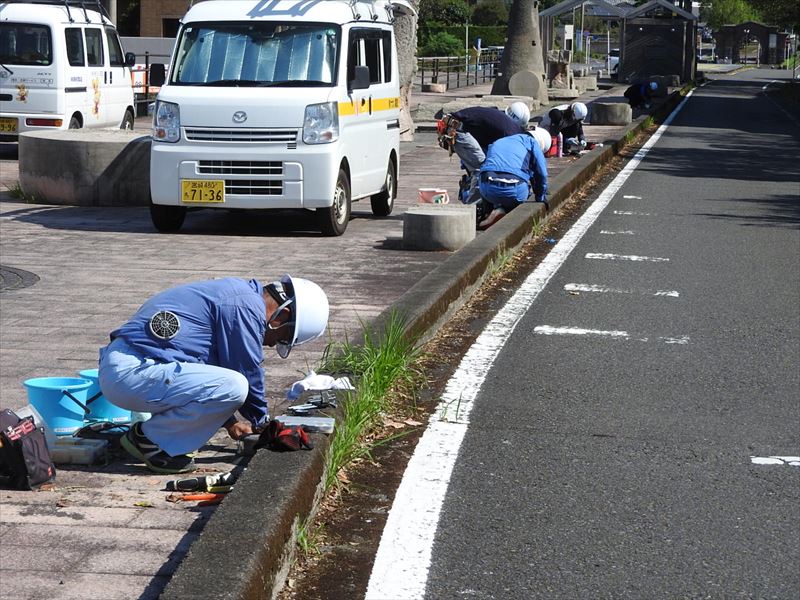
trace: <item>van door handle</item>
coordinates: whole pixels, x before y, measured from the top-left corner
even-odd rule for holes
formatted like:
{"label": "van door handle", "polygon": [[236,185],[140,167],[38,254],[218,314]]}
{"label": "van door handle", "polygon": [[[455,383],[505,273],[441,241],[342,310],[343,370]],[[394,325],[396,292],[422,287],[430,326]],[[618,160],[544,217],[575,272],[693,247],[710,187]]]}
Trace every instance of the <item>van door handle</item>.
{"label": "van door handle", "polygon": [[372,96],[370,96],[369,99],[369,114],[372,115],[373,113],[372,100]]}
{"label": "van door handle", "polygon": [[109,83],[112,84],[113,84],[113,71],[110,71],[109,74]]}
{"label": "van door handle", "polygon": [[108,72],[104,72],[104,84],[107,84],[108,82]]}

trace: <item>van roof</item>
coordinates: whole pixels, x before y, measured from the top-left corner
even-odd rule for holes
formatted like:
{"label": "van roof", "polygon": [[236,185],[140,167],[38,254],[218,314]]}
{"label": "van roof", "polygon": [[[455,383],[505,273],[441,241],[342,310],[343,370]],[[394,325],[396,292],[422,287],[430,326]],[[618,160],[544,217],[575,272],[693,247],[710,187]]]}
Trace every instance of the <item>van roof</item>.
{"label": "van roof", "polygon": [[110,19],[96,10],[89,8],[93,4],[89,1],[85,2],[86,8],[77,3],[70,1],[68,7],[66,2],[50,1],[42,0],[33,2],[0,2],[0,22],[22,22],[51,25],[88,23],[112,25]]}
{"label": "van roof", "polygon": [[366,23],[373,22],[373,17],[377,15],[376,21],[387,23],[390,17],[386,0],[357,0],[353,2],[346,0],[205,0],[192,6],[182,21],[244,21],[252,19],[261,19],[278,20],[289,19],[296,21],[336,23],[341,24],[361,20]]}

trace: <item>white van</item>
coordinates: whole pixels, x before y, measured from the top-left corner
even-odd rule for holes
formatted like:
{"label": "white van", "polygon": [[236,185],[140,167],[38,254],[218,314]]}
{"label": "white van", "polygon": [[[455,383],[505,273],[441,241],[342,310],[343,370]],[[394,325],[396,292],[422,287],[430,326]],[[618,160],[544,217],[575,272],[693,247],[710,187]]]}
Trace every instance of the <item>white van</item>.
{"label": "white van", "polygon": [[0,141],[15,141],[21,132],[51,129],[77,129],[83,127],[116,127],[132,129],[134,116],[130,66],[137,60],[133,54],[123,55],[117,32],[98,0],[34,0],[26,2],[0,2]]}
{"label": "white van", "polygon": [[[395,200],[399,159],[399,76],[393,24],[393,10],[413,11],[405,0],[348,1],[344,0],[207,0],[193,5],[182,20],[166,83],[161,88],[155,105],[150,170],[151,214],[153,223],[159,231],[176,231],[182,226],[188,208],[271,209],[306,209],[316,211],[319,229],[326,235],[342,235],[348,225],[352,200],[369,198],[374,215],[389,216]],[[151,71],[151,84],[160,84]]]}

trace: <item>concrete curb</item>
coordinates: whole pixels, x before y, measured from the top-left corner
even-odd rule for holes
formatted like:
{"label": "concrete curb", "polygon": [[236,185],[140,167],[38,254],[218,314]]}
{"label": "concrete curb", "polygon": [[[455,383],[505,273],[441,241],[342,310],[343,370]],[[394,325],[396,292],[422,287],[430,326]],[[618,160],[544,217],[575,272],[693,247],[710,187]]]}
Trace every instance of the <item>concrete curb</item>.
{"label": "concrete curb", "polygon": [[[198,595],[221,600],[274,598],[281,588],[293,556],[298,521],[317,510],[329,438],[315,435],[316,448],[309,452],[278,453],[261,451],[254,456],[233,490],[208,522],[199,538],[194,542],[160,598],[169,600],[180,600]],[[426,340],[457,310],[482,283],[493,260],[507,250],[513,250],[531,238],[533,219],[544,216],[544,205],[527,202],[446,260],[406,292],[371,324],[370,331],[379,335],[395,312],[406,319],[408,334]],[[584,155],[551,181],[549,203],[552,212],[616,155],[629,137],[645,126],[647,117],[643,114],[631,124],[619,140],[605,145],[601,152]],[[683,98],[681,92],[674,92],[654,110],[654,120],[666,118]]]}

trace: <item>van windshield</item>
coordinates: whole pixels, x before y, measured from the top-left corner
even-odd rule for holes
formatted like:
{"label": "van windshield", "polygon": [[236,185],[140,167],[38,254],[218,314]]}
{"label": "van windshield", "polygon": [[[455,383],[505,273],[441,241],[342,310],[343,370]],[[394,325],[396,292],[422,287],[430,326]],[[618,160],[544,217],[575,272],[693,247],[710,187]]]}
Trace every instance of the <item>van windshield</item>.
{"label": "van windshield", "polygon": [[180,36],[171,83],[178,85],[254,86],[329,86],[335,84],[335,72],[340,33],[338,26],[328,24],[260,22],[256,23],[194,23],[184,27]]}
{"label": "van windshield", "polygon": [[53,59],[52,52],[51,36],[49,27],[41,25],[3,22],[0,26],[0,63],[12,65],[50,65]]}

